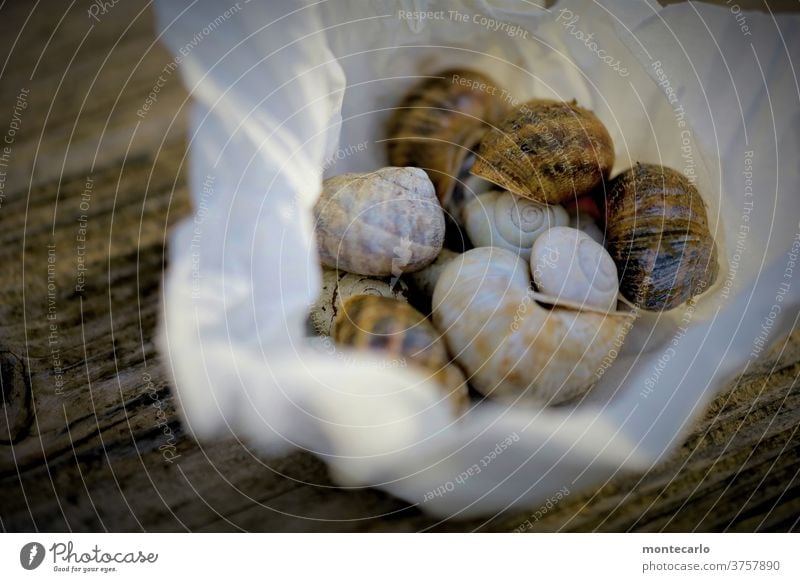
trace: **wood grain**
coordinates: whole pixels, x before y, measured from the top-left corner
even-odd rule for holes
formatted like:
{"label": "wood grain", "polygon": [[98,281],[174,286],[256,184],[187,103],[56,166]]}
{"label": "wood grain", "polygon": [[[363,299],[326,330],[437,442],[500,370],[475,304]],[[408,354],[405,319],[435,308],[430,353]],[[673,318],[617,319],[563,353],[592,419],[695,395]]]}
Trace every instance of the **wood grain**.
{"label": "wood grain", "polygon": [[143,119],[135,114],[171,56],[155,42],[151,14],[143,2],[119,2],[95,24],[80,5],[66,12],[17,2],[0,8],[0,47],[10,59],[0,75],[0,133],[6,132],[20,89],[29,89],[28,104],[13,145],[0,211],[0,363],[2,386],[0,433],[0,528],[4,531],[430,531],[514,531],[797,530],[800,513],[798,470],[800,407],[800,332],[792,333],[718,398],[671,459],[643,475],[625,475],[589,492],[572,492],[554,507],[469,522],[436,522],[398,499],[374,490],[341,490],[334,486],[323,463],[302,451],[277,459],[266,459],[232,437],[211,443],[197,443],[189,427],[179,422],[162,360],[153,346],[165,260],[164,247],[168,227],[190,211],[185,181],[187,98],[176,74],[168,79],[153,109]]}

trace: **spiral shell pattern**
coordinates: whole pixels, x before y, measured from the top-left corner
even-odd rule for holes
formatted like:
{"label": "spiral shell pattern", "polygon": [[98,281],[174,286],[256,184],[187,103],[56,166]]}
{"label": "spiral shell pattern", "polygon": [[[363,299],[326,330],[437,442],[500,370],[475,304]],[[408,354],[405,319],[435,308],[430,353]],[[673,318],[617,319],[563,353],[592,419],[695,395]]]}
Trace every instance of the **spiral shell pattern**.
{"label": "spiral shell pattern", "polygon": [[473,245],[477,247],[494,246],[506,249],[516,253],[527,261],[530,257],[531,249],[537,238],[549,228],[568,224],[569,216],[562,206],[554,205],[546,205],[513,195],[509,192],[492,191],[478,196],[466,206],[464,213],[466,230]]}
{"label": "spiral shell pattern", "polygon": [[337,313],[341,310],[343,301],[355,295],[373,295],[387,297],[400,301],[407,302],[409,290],[402,278],[393,282],[386,279],[377,278],[354,274],[323,267],[322,272],[322,286],[320,295],[310,311],[309,317],[310,331],[311,335],[322,336],[330,336],[332,325]]}
{"label": "spiral shell pattern", "polygon": [[602,310],[612,310],[616,308],[618,293],[618,282],[616,266],[607,251],[587,234],[571,227],[555,227],[542,234],[533,245],[531,256],[531,270],[534,282],[539,291],[554,298],[555,304],[569,302],[581,306],[592,307]]}

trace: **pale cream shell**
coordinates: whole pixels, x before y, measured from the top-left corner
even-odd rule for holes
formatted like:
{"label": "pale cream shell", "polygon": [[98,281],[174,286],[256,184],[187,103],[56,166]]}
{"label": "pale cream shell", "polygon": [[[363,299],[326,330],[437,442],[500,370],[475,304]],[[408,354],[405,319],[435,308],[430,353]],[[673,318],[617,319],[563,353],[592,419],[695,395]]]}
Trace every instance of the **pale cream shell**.
{"label": "pale cream shell", "polygon": [[619,292],[618,274],[614,261],[602,245],[595,241],[585,232],[569,227],[553,227],[541,234],[533,246],[530,259],[532,277],[538,292],[575,303],[608,311],[616,308]]}
{"label": "pale cream shell", "polygon": [[536,301],[536,294],[531,292],[531,280],[527,263],[511,251],[494,247],[483,247],[468,251],[450,263],[440,277],[433,294],[433,320],[446,337],[450,351],[464,369],[472,386],[482,394],[508,402],[525,402],[540,405],[552,405],[575,399],[587,391],[615,358],[632,321],[630,314],[615,312],[606,313],[562,307],[545,308]]}
{"label": "pale cream shell", "polygon": [[419,270],[434,260],[442,248],[445,230],[444,215],[434,191],[433,185],[424,171],[418,168],[387,167],[368,174],[344,174],[325,180],[320,197],[314,208],[315,230],[320,260],[325,266],[358,274],[374,276],[399,276],[404,273]]}
{"label": "pale cream shell", "polygon": [[526,260],[530,259],[531,248],[538,237],[549,228],[568,224],[569,216],[565,209],[559,205],[548,205],[517,196],[507,191],[494,190],[474,197],[464,209],[465,229],[474,247],[496,246],[514,252]]}

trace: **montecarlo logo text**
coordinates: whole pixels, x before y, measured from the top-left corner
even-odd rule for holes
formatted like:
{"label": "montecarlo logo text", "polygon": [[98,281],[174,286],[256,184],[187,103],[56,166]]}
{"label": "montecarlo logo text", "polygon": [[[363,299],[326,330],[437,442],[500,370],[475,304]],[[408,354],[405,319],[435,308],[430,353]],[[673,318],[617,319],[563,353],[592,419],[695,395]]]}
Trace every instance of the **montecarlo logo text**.
{"label": "montecarlo logo text", "polygon": [[56,542],[49,549],[54,564],[112,564],[155,563],[160,556],[156,553],[145,553],[141,551],[117,552],[106,552],[96,545],[88,551],[76,551],[71,541],[66,543]]}

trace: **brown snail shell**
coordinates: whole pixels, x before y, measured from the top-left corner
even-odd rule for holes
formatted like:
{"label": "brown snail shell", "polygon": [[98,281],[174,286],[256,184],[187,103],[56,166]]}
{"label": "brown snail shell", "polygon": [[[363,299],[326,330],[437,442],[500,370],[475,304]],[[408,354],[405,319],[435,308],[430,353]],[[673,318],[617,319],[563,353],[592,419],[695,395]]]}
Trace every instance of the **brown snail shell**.
{"label": "brown snail shell", "polygon": [[598,310],[531,291],[531,274],[525,261],[512,251],[496,247],[480,247],[468,251],[448,264],[438,281],[433,296],[433,318],[438,328],[444,332],[449,349],[470,378],[471,386],[484,395],[513,403],[518,401],[544,405],[554,405],[572,400],[586,393],[614,360],[624,339],[632,324],[632,315],[622,312]]}
{"label": "brown snail shell", "polygon": [[321,195],[314,208],[316,238],[321,263],[325,266],[363,275],[376,276],[399,276],[403,273],[417,271],[434,260],[442,248],[445,228],[443,212],[435,196],[433,185],[422,169],[387,167],[368,174],[343,174],[324,181]]}
{"label": "brown snail shell", "polygon": [[493,121],[497,120],[507,109],[495,82],[484,74],[466,69],[450,69],[417,84],[406,94],[389,119],[388,128],[388,156],[390,165],[420,167],[426,171],[434,184],[438,198],[444,208],[457,214],[463,197],[468,194],[459,181],[468,175],[476,146]]}
{"label": "brown snail shell", "polygon": [[310,311],[309,320],[312,335],[329,336],[336,314],[341,310],[343,301],[355,295],[371,295],[389,297],[399,301],[406,302],[408,297],[408,287],[402,278],[391,281],[384,279],[355,274],[323,267],[322,272],[322,285],[320,295]]}
{"label": "brown snail shell", "polygon": [[620,290],[624,297],[642,309],[656,311],[673,309],[713,285],[718,273],[717,249],[709,228],[705,206],[699,193],[684,175],[667,167],[651,164],[638,164],[614,179],[608,190],[605,207],[607,225],[606,246],[617,266],[620,278]]}
{"label": "brown snail shell", "polygon": [[574,103],[537,99],[519,106],[501,120],[497,127],[486,133],[481,142],[472,173],[516,194],[542,203],[559,204],[587,194],[601,183],[608,175],[614,162],[614,147],[608,131],[594,113]]}
{"label": "brown snail shell", "polygon": [[460,369],[452,364],[444,342],[437,331],[424,315],[406,303],[389,298],[371,295],[352,296],[345,301],[334,323],[333,337],[337,344],[349,346],[358,349],[382,351],[389,357],[398,358],[424,369],[439,382],[456,411],[463,411],[468,402],[466,379]]}

